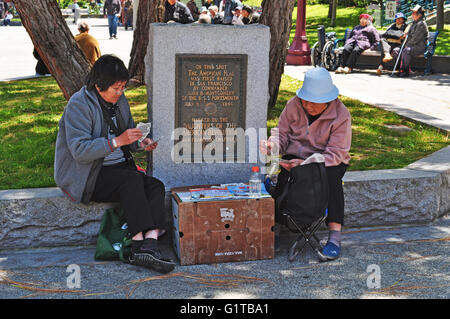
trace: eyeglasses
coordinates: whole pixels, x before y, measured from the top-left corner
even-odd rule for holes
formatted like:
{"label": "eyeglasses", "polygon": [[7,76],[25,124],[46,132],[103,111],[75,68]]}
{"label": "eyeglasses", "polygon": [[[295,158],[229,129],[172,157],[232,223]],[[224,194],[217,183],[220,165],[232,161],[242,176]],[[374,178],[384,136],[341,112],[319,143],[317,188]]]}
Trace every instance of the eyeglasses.
{"label": "eyeglasses", "polygon": [[126,91],[128,90],[126,88],[120,89],[116,89],[112,87],[109,88],[111,89],[118,95],[120,95]]}

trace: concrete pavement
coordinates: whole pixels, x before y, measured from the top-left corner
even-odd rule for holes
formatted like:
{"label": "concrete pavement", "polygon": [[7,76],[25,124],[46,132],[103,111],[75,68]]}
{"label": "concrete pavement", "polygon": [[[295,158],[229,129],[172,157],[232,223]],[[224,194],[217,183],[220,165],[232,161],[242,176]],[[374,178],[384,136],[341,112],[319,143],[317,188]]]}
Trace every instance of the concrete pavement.
{"label": "concrete pavement", "polygon": [[[2,43],[4,48],[0,56],[0,81],[17,79],[27,77],[31,77],[35,75],[35,68],[37,61],[32,55],[33,49],[33,45],[29,36],[24,27],[20,26],[7,26],[9,27],[0,26],[0,43]],[[85,21],[90,25],[90,29],[89,33],[98,40],[102,54],[114,54],[123,60],[126,66],[128,66],[133,39],[133,30],[125,31],[124,27],[118,27],[118,39],[109,40],[108,24],[107,19],[98,18],[81,19],[77,22]],[[73,19],[66,20],[71,31],[74,35],[78,34],[77,25],[73,24]]]}
{"label": "concrete pavement", "polygon": [[[334,262],[319,263],[314,252],[309,247],[291,264],[287,258],[287,252],[293,238],[289,236],[282,237],[281,245],[282,249],[273,260],[264,260],[207,265],[177,266],[174,271],[166,277],[152,271],[119,262],[95,262],[93,258],[95,247],[73,247],[4,251],[0,252],[0,298],[147,298],[151,299],[168,298],[194,299],[203,298],[251,299],[331,298],[450,298],[450,292],[450,243],[450,217],[445,217],[431,224],[405,227],[352,229],[343,233],[343,256]],[[79,288],[70,286],[76,283],[72,263],[79,267]],[[171,254],[166,236],[164,250]],[[73,290],[69,293],[51,291],[58,290]],[[321,233],[321,238],[327,234]]]}

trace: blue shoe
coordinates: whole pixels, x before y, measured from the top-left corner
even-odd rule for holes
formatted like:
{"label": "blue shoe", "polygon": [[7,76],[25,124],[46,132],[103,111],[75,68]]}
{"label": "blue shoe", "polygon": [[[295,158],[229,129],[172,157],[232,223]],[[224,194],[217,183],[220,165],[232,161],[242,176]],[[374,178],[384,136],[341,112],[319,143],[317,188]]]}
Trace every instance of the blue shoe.
{"label": "blue shoe", "polygon": [[331,242],[327,242],[327,244],[323,247],[322,252],[319,252],[319,257],[320,261],[323,261],[334,260],[340,257],[341,247],[338,246]]}

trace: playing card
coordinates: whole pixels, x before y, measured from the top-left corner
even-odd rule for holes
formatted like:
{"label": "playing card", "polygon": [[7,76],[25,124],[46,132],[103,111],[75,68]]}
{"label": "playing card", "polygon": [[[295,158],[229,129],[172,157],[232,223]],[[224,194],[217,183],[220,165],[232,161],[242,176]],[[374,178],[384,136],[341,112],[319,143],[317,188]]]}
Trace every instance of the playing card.
{"label": "playing card", "polygon": [[137,124],[137,128],[141,130],[142,134],[142,137],[137,141],[141,142],[145,139],[150,132],[151,127],[151,123],[143,123],[141,122]]}

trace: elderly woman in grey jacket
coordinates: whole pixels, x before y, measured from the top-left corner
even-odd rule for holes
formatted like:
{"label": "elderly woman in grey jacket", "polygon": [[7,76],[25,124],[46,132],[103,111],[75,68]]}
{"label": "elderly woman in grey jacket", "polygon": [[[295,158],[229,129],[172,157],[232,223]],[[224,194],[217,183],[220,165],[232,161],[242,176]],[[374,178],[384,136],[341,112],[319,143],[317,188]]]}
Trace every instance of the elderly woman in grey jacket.
{"label": "elderly woman in grey jacket", "polygon": [[[405,77],[409,76],[410,66],[412,57],[415,56],[424,54],[427,45],[428,35],[428,27],[424,18],[424,10],[420,5],[416,5],[412,10],[412,15],[413,21],[411,25],[407,27],[405,32],[405,36],[407,36],[405,45],[401,54],[400,71],[398,74],[399,77]],[[393,51],[393,56],[395,59],[399,56],[400,48],[395,48]]]}
{"label": "elderly woman in grey jacket", "polygon": [[360,14],[360,24],[354,27],[346,41],[344,48],[342,61],[342,65],[336,69],[335,73],[344,73],[346,74],[351,73],[358,59],[362,52],[368,49],[376,47],[380,41],[380,37],[378,32],[372,25],[372,17],[367,14]]}
{"label": "elderly woman in grey jacket", "polygon": [[128,71],[120,59],[111,55],[104,55],[97,60],[90,72],[85,86],[71,97],[60,120],[55,152],[54,175],[56,183],[71,200],[87,204],[91,201],[102,202],[120,202],[132,237],[131,263],[162,272],[168,272],[174,269],[174,263],[170,260],[163,258],[158,247],[158,237],[165,230],[164,205],[165,187],[161,181],[138,171],[130,153],[141,150],[151,151],[157,147],[157,143],[146,137],[140,142],[142,131],[136,128],[132,117],[127,99],[123,93],[129,77]]}

